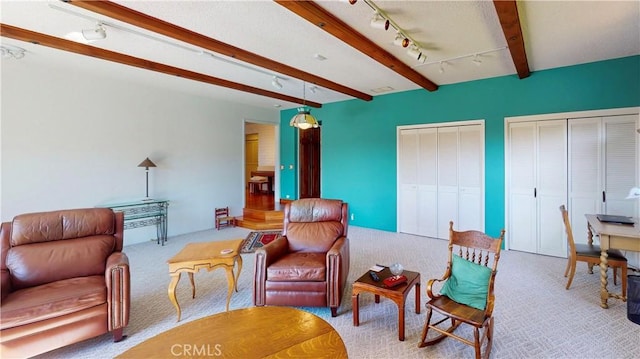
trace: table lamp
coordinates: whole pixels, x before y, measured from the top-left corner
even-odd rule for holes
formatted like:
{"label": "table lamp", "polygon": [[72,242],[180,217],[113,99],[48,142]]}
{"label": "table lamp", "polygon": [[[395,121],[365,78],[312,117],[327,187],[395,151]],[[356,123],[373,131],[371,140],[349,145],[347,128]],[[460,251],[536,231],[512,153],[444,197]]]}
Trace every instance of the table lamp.
{"label": "table lamp", "polygon": [[139,167],[143,167],[145,168],[146,176],[146,196],[145,200],[150,200],[149,196],[148,185],[148,181],[149,167],[156,167],[156,166],[148,157],[137,166]]}

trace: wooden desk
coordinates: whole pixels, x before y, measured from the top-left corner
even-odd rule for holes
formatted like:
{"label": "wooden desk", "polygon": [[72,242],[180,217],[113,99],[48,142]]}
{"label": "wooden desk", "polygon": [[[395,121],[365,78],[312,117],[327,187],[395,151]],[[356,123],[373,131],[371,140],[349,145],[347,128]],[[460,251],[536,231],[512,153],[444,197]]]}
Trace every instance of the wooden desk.
{"label": "wooden desk", "polygon": [[[228,288],[226,307],[227,312],[229,309],[229,302],[234,289],[237,291],[237,282],[242,266],[242,259],[240,251],[243,239],[198,243],[189,243],[177,254],[168,260],[171,281],[168,288],[168,295],[177,310],[177,320],[179,323],[181,316],[181,310],[176,297],[175,289],[179,281],[182,272],[188,273],[192,288],[192,298],[195,298],[195,284],[193,274],[202,269],[210,271],[218,267],[224,268],[227,274]],[[236,273],[233,272],[236,263],[238,264]],[[232,250],[228,253],[222,252],[226,250]]]}
{"label": "wooden desk", "polygon": [[609,293],[607,289],[607,265],[608,261],[607,249],[613,249],[626,250],[640,252],[640,227],[638,218],[634,218],[635,225],[622,225],[602,222],[597,219],[597,215],[593,214],[586,214],[588,225],[588,229],[589,243],[592,243],[592,238],[594,233],[599,234],[601,251],[600,262],[601,286],[600,297],[601,295],[601,308],[608,308],[607,299],[611,297],[626,301],[626,293],[618,294]]}
{"label": "wooden desk", "polygon": [[368,271],[353,283],[352,290],[353,326],[359,326],[359,294],[363,292],[369,292],[374,294],[375,303],[380,303],[380,295],[390,299],[395,302],[398,308],[398,322],[399,340],[404,342],[405,336],[405,305],[406,299],[411,289],[415,286],[415,313],[420,314],[420,273],[405,270],[402,274],[407,277],[407,282],[398,286],[390,288],[385,287],[382,281],[386,278],[393,276],[387,266],[383,270],[377,273],[380,278],[380,282],[375,282],[370,276]]}
{"label": "wooden desk", "polygon": [[262,307],[252,307],[220,313],[184,324],[153,337],[133,347],[121,354],[117,358],[210,358],[214,357],[235,358],[347,358],[347,351],[343,341],[335,329],[324,320],[308,312],[288,307],[266,306]]}

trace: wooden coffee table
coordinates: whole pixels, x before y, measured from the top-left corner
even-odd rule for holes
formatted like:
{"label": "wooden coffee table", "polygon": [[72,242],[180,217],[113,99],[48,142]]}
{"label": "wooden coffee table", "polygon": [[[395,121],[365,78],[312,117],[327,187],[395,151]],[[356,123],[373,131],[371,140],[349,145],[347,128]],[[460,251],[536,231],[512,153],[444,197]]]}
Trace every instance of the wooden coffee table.
{"label": "wooden coffee table", "polygon": [[[171,281],[168,288],[168,294],[169,298],[174,305],[177,311],[177,320],[179,323],[181,316],[181,310],[176,297],[175,289],[180,279],[182,271],[188,273],[192,288],[192,298],[195,298],[195,289],[194,274],[201,269],[205,269],[211,271],[218,267],[224,268],[227,274],[228,288],[226,307],[227,312],[229,308],[230,299],[234,289],[237,291],[237,282],[242,266],[242,259],[240,252],[243,239],[197,243],[189,243],[177,254],[168,260]],[[234,275],[234,269],[237,262],[237,269]]]}
{"label": "wooden coffee table", "polygon": [[344,342],[335,329],[323,319],[310,313],[290,307],[266,306],[262,307],[252,307],[223,312],[181,325],[151,338],[133,347],[121,354],[117,358],[233,358],[347,358],[347,352]]}
{"label": "wooden coffee table", "polygon": [[405,334],[405,302],[411,288],[415,286],[415,312],[420,315],[420,273],[405,270],[403,273],[407,278],[407,282],[403,284],[390,288],[385,287],[383,283],[384,279],[393,275],[387,266],[383,270],[377,273],[380,278],[380,282],[375,282],[370,276],[368,271],[354,282],[352,292],[353,320],[354,326],[359,326],[359,294],[365,292],[373,293],[375,296],[375,303],[380,303],[380,296],[387,297],[396,303],[398,307],[399,331],[399,340],[404,342]]}

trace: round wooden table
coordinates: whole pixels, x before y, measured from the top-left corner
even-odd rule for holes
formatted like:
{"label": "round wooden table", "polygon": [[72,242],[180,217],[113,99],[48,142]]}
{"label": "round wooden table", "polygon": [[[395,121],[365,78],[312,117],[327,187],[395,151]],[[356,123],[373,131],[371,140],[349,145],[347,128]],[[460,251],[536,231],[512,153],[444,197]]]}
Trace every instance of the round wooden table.
{"label": "round wooden table", "polygon": [[264,306],[266,307],[252,307],[220,313],[184,324],[157,335],[133,347],[121,354],[117,358],[175,358],[179,357],[204,358],[347,358],[347,351],[343,340],[331,325],[316,315],[300,310],[288,307]]}

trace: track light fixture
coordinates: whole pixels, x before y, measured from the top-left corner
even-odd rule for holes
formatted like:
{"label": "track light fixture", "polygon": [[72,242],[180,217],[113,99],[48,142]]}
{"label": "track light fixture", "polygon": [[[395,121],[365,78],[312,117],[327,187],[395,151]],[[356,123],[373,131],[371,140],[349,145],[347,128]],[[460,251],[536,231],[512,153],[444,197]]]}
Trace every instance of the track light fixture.
{"label": "track light fixture", "polygon": [[412,46],[407,52],[408,55],[412,58],[423,63],[426,61],[426,55],[424,55],[422,51],[419,47],[415,46]]}
{"label": "track light fixture", "polygon": [[101,23],[98,23],[95,28],[91,29],[85,29],[81,31],[82,35],[83,36],[85,40],[90,41],[101,40],[106,38],[106,31],[104,27]]}
{"label": "track light fixture", "polygon": [[439,69],[439,73],[441,73],[441,74],[445,72],[444,66],[444,62],[442,61],[440,61],[439,65],[440,65]]}
{"label": "track light fixture", "polygon": [[390,21],[378,13],[376,13],[370,22],[371,27],[379,29],[389,30],[388,29],[390,25]]}
{"label": "track light fixture", "polygon": [[401,46],[404,48],[408,47],[410,40],[400,33],[397,33],[395,38],[393,42],[395,46]]}
{"label": "track light fixture", "polygon": [[2,45],[4,46],[0,46],[0,51],[1,55],[3,58],[7,58],[22,59],[25,55],[26,50],[18,47],[7,45]]}
{"label": "track light fixture", "polygon": [[273,76],[272,79],[271,83],[274,88],[278,89],[282,89],[283,87],[283,85],[279,82],[279,78],[277,76]]}

